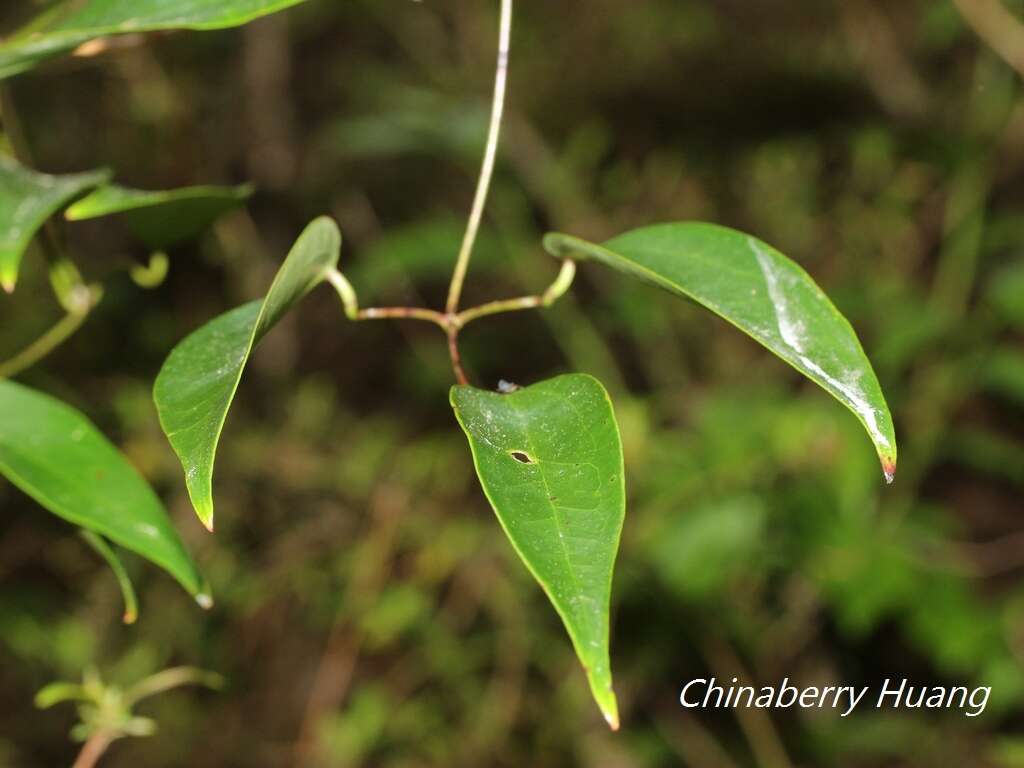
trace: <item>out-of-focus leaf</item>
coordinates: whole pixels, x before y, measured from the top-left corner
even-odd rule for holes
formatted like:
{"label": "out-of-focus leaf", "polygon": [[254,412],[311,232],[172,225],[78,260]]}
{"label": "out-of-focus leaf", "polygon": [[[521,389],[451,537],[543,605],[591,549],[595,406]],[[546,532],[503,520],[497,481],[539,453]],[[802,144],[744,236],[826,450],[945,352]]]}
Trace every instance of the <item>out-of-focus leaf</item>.
{"label": "out-of-focus leaf", "polygon": [[191,500],[200,519],[211,531],[213,526],[212,476],[216,450],[226,417],[245,366],[254,347],[294,304],[323,280],[338,263],[342,238],[335,223],[324,216],[312,222],[301,235],[278,272],[263,301],[254,301],[230,311],[209,322],[178,345],[166,360],[155,383],[154,396],[162,427],[182,463]]}
{"label": "out-of-focus leaf", "polygon": [[198,186],[165,191],[146,191],[130,189],[116,185],[106,185],[96,190],[70,207],[64,214],[69,221],[79,221],[123,213],[129,227],[146,245],[155,250],[163,250],[196,236],[223,214],[241,205],[252,195],[253,188],[250,184],[236,187]]}
{"label": "out-of-focus leaf", "polygon": [[[444,280],[446,285],[451,271],[453,254],[457,254],[465,230],[465,222],[453,216],[436,216],[390,229],[365,249],[358,261],[344,271],[359,291],[360,295],[380,296],[389,291],[405,288],[415,282]],[[506,264],[502,257],[501,242],[485,227],[480,233],[474,251],[474,270],[485,275],[492,274],[498,266]]]}
{"label": "out-of-focus leaf", "polygon": [[132,686],[124,692],[123,701],[126,706],[131,707],[143,700],[183,686],[190,685],[202,686],[215,690],[221,690],[226,686],[226,681],[223,676],[217,673],[193,667],[184,666],[170,668],[160,671],[145,678]]}
{"label": "out-of-focus leaf", "polygon": [[24,252],[35,234],[50,216],[76,197],[106,181],[110,174],[105,170],[58,176],[40,173],[25,167],[9,156],[0,155],[0,283],[5,291],[12,292],[16,284],[21,260]]}
{"label": "out-of-focus leaf", "polygon": [[989,284],[987,292],[988,301],[1005,320],[1017,328],[1024,328],[1024,281],[1024,262],[1016,262],[1004,267],[997,272]]}
{"label": "out-of-focus leaf", "polygon": [[873,369],[852,327],[808,274],[801,267],[765,243],[740,232],[712,224],[682,221],[637,229],[598,245],[564,234],[550,234],[543,240],[548,251],[559,258],[574,256],[593,259],[696,302],[732,323],[836,397],[857,416],[868,432],[877,451],[887,479],[891,481],[896,467],[897,449],[892,418]]}
{"label": "out-of-focus leaf", "polygon": [[137,620],[138,612],[137,600],[134,589],[127,572],[116,553],[102,537],[91,531],[83,529],[81,533],[82,538],[101,556],[111,569],[114,574],[122,593],[124,604],[123,622],[127,624],[132,624]]}
{"label": "out-of-focus leaf", "polygon": [[763,503],[754,497],[739,497],[700,505],[664,522],[651,546],[653,563],[678,594],[694,599],[720,599],[723,589],[729,581],[745,571],[756,568],[758,548],[763,539],[766,515]]}
{"label": "out-of-focus leaf", "polygon": [[70,51],[91,40],[125,34],[177,29],[212,30],[242,25],[260,17],[297,5],[305,0],[178,0],[174,3],[163,0],[65,0],[30,23],[0,46],[0,78],[8,77],[31,68],[43,60]]}
{"label": "out-of-focus leaf", "polygon": [[87,690],[80,684],[56,682],[47,685],[38,691],[34,700],[35,706],[40,709],[47,709],[60,703],[71,701],[83,701],[89,698]]}
{"label": "out-of-focus leaf", "polygon": [[612,728],[618,728],[617,702],[612,687],[609,653],[609,611],[612,574],[625,512],[625,499],[622,446],[611,403],[603,386],[591,376],[571,373],[505,395],[463,386],[453,387],[450,398],[458,420],[467,434],[480,482],[516,552],[547,593],[567,629],[601,711]]}
{"label": "out-of-focus leaf", "polygon": [[397,95],[413,97],[404,99],[405,103],[397,108],[375,110],[371,115],[349,118],[332,124],[329,133],[331,145],[335,151],[349,157],[382,156],[419,153],[470,158],[480,153],[487,130],[489,111],[481,104],[445,103],[429,96],[425,98],[407,92]]}
{"label": "out-of-focus leaf", "polygon": [[165,569],[205,608],[211,604],[207,586],[176,532],[155,493],[132,466],[82,414],[57,400],[10,381],[0,380],[0,473],[51,512],[78,526],[100,534],[119,545],[139,554]]}
{"label": "out-of-focus leaf", "polygon": [[985,361],[982,367],[980,376],[981,382],[986,389],[1013,400],[1019,404],[1024,405],[1024,353],[1009,347],[995,349]]}
{"label": "out-of-focus leaf", "polygon": [[1004,478],[1010,482],[1018,484],[1024,483],[1024,447],[1019,439],[1002,435],[992,430],[980,427],[965,426],[951,429],[941,446],[941,454],[973,469],[980,474]]}

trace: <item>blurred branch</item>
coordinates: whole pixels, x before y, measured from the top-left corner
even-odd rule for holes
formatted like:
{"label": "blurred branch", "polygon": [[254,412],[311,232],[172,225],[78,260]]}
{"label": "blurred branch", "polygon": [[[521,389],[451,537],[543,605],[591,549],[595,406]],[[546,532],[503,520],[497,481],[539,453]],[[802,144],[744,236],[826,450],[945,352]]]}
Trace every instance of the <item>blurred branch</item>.
{"label": "blurred branch", "polygon": [[311,764],[316,745],[316,729],[324,713],[340,705],[346,695],[362,645],[362,639],[357,628],[352,626],[352,620],[358,618],[365,607],[376,601],[392,568],[395,544],[394,539],[401,512],[408,504],[404,495],[385,484],[376,494],[372,503],[371,528],[360,548],[360,557],[336,612],[335,619],[322,654],[315,668],[305,710],[293,750],[292,765],[298,768]]}
{"label": "blurred branch", "polygon": [[81,326],[102,295],[97,286],[88,287],[82,286],[83,292],[80,305],[73,308],[49,330],[23,350],[7,361],[0,363],[0,379],[13,377],[42,360],[76,332]]}
{"label": "blurred branch", "polygon": [[952,0],[954,4],[967,24],[973,29],[977,36],[1019,74],[1024,78],[1024,23],[1004,7],[999,0]]}
{"label": "blurred branch", "polygon": [[846,35],[863,69],[869,84],[879,100],[888,111],[901,118],[916,118],[922,116],[928,105],[928,90],[913,68],[895,34],[891,24],[882,11],[870,0],[847,0],[838,4]]}
{"label": "blurred branch", "polygon": [[108,565],[114,574],[122,594],[124,605],[123,620],[125,624],[133,624],[137,620],[138,612],[138,604],[134,589],[126,570],[117,555],[107,542],[99,535],[87,529],[82,529],[79,534],[87,543]]}
{"label": "blurred branch", "polygon": [[[738,707],[733,710],[758,765],[762,768],[793,768],[780,737],[768,715],[763,710],[756,708]],[[744,668],[737,655],[724,638],[714,637],[707,642],[704,653],[716,677],[725,680],[735,677],[744,680],[752,680],[751,675]]]}
{"label": "blurred branch", "polygon": [[498,574],[494,558],[486,558],[481,565],[471,565],[463,575],[462,587],[473,591],[471,598],[491,615],[497,637],[494,653],[495,661],[492,676],[469,727],[464,728],[465,738],[455,765],[473,766],[487,764],[489,756],[497,753],[515,725],[517,713],[521,706],[527,666],[526,641],[520,629],[527,624],[521,596],[513,586]]}
{"label": "blurred branch", "polygon": [[992,540],[979,542],[961,541],[945,541],[929,543],[919,551],[910,553],[915,563],[921,568],[952,573],[968,578],[984,579],[1002,575],[1024,567],[1024,531],[1016,531]]}
{"label": "blurred branch", "polygon": [[98,731],[87,740],[71,768],[93,768],[95,766],[114,740],[112,734],[105,731]]}
{"label": "blurred branch", "polygon": [[223,677],[216,673],[192,667],[175,667],[153,674],[134,685],[125,692],[123,700],[125,705],[129,707],[145,699],[176,688],[187,685],[194,685],[203,686],[217,691],[224,687],[225,681]]}
{"label": "blurred branch", "polygon": [[991,192],[992,180],[986,157],[962,165],[951,180],[944,213],[942,244],[931,292],[931,301],[936,310],[958,319],[965,314],[976,282],[978,265],[981,256],[986,219],[986,205]]}
{"label": "blurred branch", "polygon": [[678,724],[666,717],[658,718],[657,725],[660,733],[670,746],[683,760],[686,764],[695,768],[738,768],[736,763],[711,732],[702,725],[696,717],[687,713],[682,716]]}
{"label": "blurred branch", "polygon": [[248,176],[261,185],[275,189],[286,189],[294,179],[297,162],[294,144],[295,122],[291,85],[292,61],[287,15],[280,14],[267,17],[244,27],[244,66],[247,154]]}

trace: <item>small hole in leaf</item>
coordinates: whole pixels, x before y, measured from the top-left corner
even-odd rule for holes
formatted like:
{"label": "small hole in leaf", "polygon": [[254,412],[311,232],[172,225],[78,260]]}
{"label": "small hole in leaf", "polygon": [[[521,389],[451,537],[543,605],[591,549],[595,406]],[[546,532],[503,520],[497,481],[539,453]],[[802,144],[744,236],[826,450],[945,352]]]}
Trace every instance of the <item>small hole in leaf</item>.
{"label": "small hole in leaf", "polygon": [[523,464],[531,464],[535,463],[533,459],[526,453],[522,451],[512,451],[510,454],[515,460]]}

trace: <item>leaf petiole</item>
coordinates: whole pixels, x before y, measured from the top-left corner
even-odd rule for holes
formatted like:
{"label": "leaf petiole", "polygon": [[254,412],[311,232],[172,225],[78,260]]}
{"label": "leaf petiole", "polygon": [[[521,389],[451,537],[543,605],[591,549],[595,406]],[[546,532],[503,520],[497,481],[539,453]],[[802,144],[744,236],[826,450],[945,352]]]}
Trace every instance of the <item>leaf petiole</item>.
{"label": "leaf petiole", "polygon": [[138,618],[138,605],[135,591],[128,575],[118,556],[106,541],[93,531],[82,529],[79,534],[89,545],[108,565],[114,574],[122,593],[124,604],[123,620],[125,624],[133,624]]}
{"label": "leaf petiole", "polygon": [[576,266],[573,260],[565,258],[555,280],[540,294],[490,302],[456,313],[444,313],[426,308],[408,307],[385,307],[360,309],[355,289],[344,275],[335,268],[326,273],[326,278],[336,290],[341,300],[346,317],[354,321],[389,319],[419,320],[432,323],[442,329],[446,334],[453,371],[457,382],[464,385],[468,383],[458,348],[458,335],[464,327],[475,320],[489,316],[528,309],[549,307],[565,294],[572,285],[576,272]]}
{"label": "leaf petiole", "polygon": [[98,303],[103,293],[98,285],[88,287],[80,286],[78,290],[81,298],[73,308],[50,329],[15,356],[0,364],[0,379],[10,378],[29,368],[47,356],[76,332],[83,324],[91,311]]}
{"label": "leaf petiole", "polygon": [[535,308],[545,308],[550,306],[565,294],[571,286],[575,276],[576,270],[575,262],[566,258],[555,281],[541,294],[491,302],[458,313],[454,319],[454,324],[460,329],[476,319],[492,315]]}

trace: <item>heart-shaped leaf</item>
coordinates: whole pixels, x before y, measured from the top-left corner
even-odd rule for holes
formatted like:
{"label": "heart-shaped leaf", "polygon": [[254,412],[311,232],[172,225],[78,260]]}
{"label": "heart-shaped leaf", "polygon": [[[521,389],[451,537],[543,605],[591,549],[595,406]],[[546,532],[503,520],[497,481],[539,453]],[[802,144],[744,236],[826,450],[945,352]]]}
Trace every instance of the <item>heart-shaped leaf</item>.
{"label": "heart-shaped leaf", "polygon": [[249,303],[219,316],[189,336],[175,348],[165,362],[155,383],[154,396],[162,427],[182,463],[191,500],[200,520],[212,531],[213,525],[212,477],[216,450],[226,417],[245,366],[254,347],[294,304],[319,283],[336,267],[340,255],[341,235],[332,219],[324,217],[313,221],[301,235],[278,272],[264,300]]}
{"label": "heart-shaped leaf", "polygon": [[875,374],[852,327],[815,282],[801,267],[767,244],[741,232],[708,223],[684,222],[651,226],[629,232],[598,245],[564,234],[549,234],[544,241],[547,251],[559,258],[580,257],[593,259],[681,296],[693,300],[732,323],[836,397],[850,409],[864,425],[878,453],[887,480],[892,482],[898,453],[891,415]]}
{"label": "heart-shaped leaf", "polygon": [[129,228],[152,250],[163,250],[195,237],[222,215],[239,206],[252,194],[253,188],[249,185],[234,187],[196,186],[164,191],[147,191],[131,189],[112,184],[103,186],[72,205],[64,214],[69,221],[78,221],[119,214],[123,214]]}
{"label": "heart-shaped leaf", "polygon": [[98,38],[134,33],[177,29],[210,30],[239,26],[258,18],[299,4],[305,0],[177,0],[173,3],[162,0],[65,0],[33,21],[0,46],[0,79],[31,68],[43,60],[70,51],[87,42]]}
{"label": "heart-shaped leaf", "polygon": [[611,728],[618,728],[617,702],[613,691],[609,657],[609,614],[612,574],[625,513],[625,497],[622,446],[611,403],[603,386],[591,376],[570,373],[508,394],[499,394],[464,386],[453,387],[450,398],[458,420],[467,434],[480,482],[515,550],[547,594],[564,623],[587,674],[592,693]]}
{"label": "heart-shaped leaf", "polygon": [[166,570],[204,607],[211,605],[208,587],[185,548],[156,495],[141,476],[84,415],[60,401],[10,381],[0,379],[0,473],[49,511],[75,525],[98,534],[148,559]]}
{"label": "heart-shaped leaf", "polygon": [[35,234],[50,216],[79,195],[106,182],[111,174],[105,170],[59,176],[40,173],[25,167],[9,156],[0,155],[0,284],[8,293],[14,290],[22,257]]}

